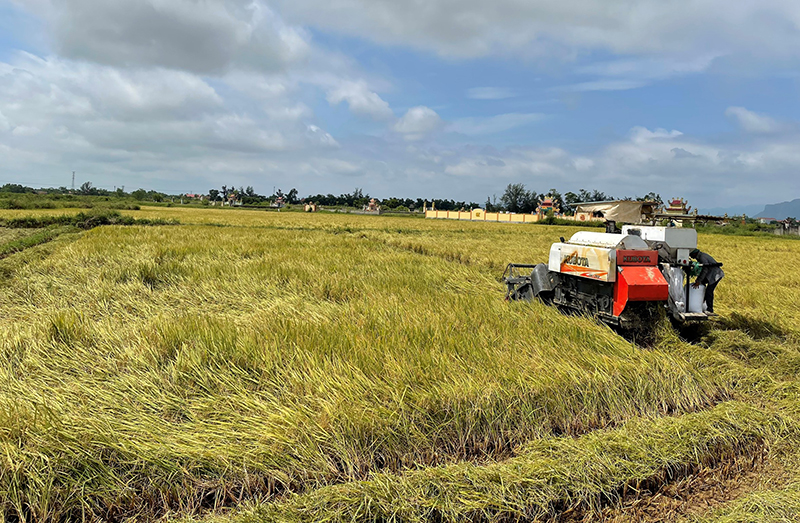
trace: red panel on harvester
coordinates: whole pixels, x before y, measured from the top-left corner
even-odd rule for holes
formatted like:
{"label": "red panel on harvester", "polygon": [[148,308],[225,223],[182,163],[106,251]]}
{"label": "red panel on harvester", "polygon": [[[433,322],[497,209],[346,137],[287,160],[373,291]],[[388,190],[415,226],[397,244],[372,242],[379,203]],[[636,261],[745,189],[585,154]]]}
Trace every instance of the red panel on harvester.
{"label": "red panel on harvester", "polygon": [[618,268],[617,282],[614,287],[614,301],[613,314],[618,317],[624,309],[628,301],[666,301],[668,297],[668,284],[658,268],[653,266],[627,266]]}

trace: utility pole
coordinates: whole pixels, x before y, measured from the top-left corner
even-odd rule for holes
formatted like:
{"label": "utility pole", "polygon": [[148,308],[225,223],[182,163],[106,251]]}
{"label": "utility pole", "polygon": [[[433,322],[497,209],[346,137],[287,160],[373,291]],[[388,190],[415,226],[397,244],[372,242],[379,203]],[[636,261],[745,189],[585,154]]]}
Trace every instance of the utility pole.
{"label": "utility pole", "polygon": [[72,171],[72,180],[71,189],[73,193],[75,189],[75,171]]}

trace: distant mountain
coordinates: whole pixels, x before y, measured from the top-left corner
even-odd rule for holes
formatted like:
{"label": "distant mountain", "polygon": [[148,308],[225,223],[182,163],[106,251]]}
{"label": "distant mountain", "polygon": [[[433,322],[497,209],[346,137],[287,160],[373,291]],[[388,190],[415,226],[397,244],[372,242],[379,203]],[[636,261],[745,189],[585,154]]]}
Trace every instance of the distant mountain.
{"label": "distant mountain", "polygon": [[719,216],[726,214],[730,216],[740,216],[744,214],[748,216],[753,216],[760,212],[764,209],[764,205],[737,205],[739,206],[717,207],[710,208],[700,207],[698,211],[701,214]]}
{"label": "distant mountain", "polygon": [[800,218],[800,198],[791,201],[774,204],[770,204],[765,206],[764,210],[757,214],[756,217],[765,217],[774,218],[780,220],[786,219],[787,217]]}

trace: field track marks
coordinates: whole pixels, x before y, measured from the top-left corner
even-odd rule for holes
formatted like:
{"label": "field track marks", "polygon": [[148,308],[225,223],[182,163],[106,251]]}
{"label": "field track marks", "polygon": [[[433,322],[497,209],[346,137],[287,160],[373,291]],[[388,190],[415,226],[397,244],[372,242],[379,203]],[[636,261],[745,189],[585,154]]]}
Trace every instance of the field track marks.
{"label": "field track marks", "polygon": [[582,511],[567,512],[553,519],[553,523],[580,523],[599,522],[612,523],[635,522],[645,523],[686,521],[687,517],[700,515],[746,496],[764,482],[764,476],[778,476],[781,472],[780,466],[768,461],[765,449],[761,447],[748,454],[721,460],[711,466],[688,469],[665,482],[649,485],[645,484],[621,493],[618,503],[609,505],[596,512]]}
{"label": "field track marks", "polygon": [[[742,471],[755,470],[763,462],[764,450],[786,430],[785,419],[777,413],[768,414],[757,408],[731,401],[708,411],[675,418],[634,419],[617,429],[598,431],[579,438],[552,438],[531,443],[515,458],[484,466],[463,463],[408,472],[400,475],[379,473],[366,480],[324,487],[274,503],[261,506],[247,521],[290,521],[313,520],[325,515],[332,521],[364,520],[477,521],[593,521],[598,514],[628,504],[633,507],[643,491],[653,492],[653,502],[673,490],[696,490],[698,494],[690,499],[701,500],[705,485],[721,484],[720,492],[741,482]],[[708,469],[719,471],[721,480],[714,480]],[[729,474],[733,479],[731,483],[723,483]],[[727,499],[722,494],[707,497]],[[747,490],[749,484],[743,483],[741,490]]]}
{"label": "field track marks", "polygon": [[431,247],[419,242],[414,242],[409,239],[403,238],[397,240],[392,238],[385,234],[378,234],[373,230],[360,231],[359,237],[401,251],[411,252],[422,256],[436,258],[443,260],[450,263],[455,263],[476,268],[483,271],[489,271],[497,274],[498,280],[500,272],[505,268],[505,264],[499,264],[490,260],[482,260],[477,257],[474,258],[468,254]]}

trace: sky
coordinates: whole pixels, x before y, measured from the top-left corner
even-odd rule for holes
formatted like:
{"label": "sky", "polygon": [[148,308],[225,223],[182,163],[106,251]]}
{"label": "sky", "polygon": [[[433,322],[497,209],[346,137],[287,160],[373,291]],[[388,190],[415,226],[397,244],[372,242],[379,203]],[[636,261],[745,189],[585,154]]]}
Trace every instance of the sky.
{"label": "sky", "polygon": [[103,188],[154,189],[172,194],[202,192],[222,186],[252,186],[262,195],[295,187],[301,195],[350,192],[357,187],[376,197],[443,198],[481,202],[515,182],[538,192],[596,189],[617,197],[659,193],[663,198],[682,197],[703,211],[757,206],[800,198],[800,3],[793,0],[603,0],[245,0],[0,0],[0,183],[70,187],[73,170],[78,184],[88,181]]}

